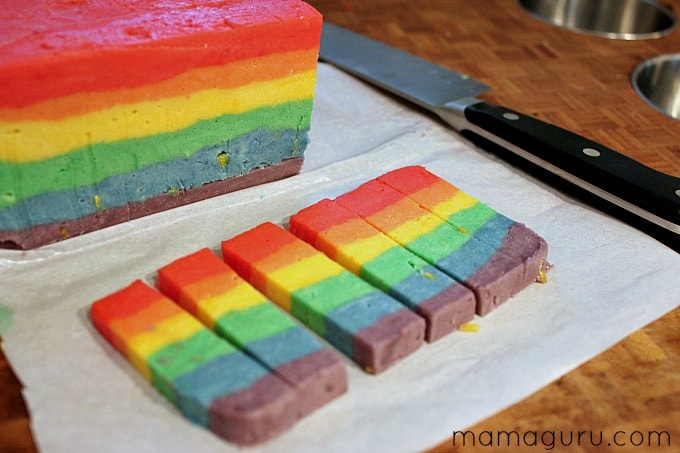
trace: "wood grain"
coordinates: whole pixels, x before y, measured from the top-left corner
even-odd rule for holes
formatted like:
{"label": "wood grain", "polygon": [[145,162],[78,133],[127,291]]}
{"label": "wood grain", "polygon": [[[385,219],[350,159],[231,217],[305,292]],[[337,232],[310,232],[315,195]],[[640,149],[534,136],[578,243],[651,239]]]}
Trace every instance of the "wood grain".
{"label": "wood grain", "polygon": [[30,418],[21,393],[21,385],[6,358],[2,349],[2,342],[0,339],[0,452],[31,452],[36,451],[35,445],[30,428]]}
{"label": "wood grain", "polygon": [[[680,29],[661,39],[641,41],[619,41],[575,33],[546,24],[529,16],[512,0],[420,0],[308,0],[329,20],[474,77],[494,88],[483,99],[510,107],[588,137],[668,174],[680,177],[680,123],[652,109],[637,96],[630,83],[630,74],[637,64],[656,55],[680,52]],[[669,433],[672,445],[659,451],[680,451],[680,309],[676,309],[523,401],[467,429],[477,433],[487,430],[515,430],[520,433],[535,431],[602,431],[606,437],[618,431],[634,432],[665,431]],[[21,395],[21,386],[0,350],[0,451],[37,451],[30,429],[30,418]],[[431,451],[497,451],[498,447],[453,447],[450,433],[441,433],[442,443]],[[580,446],[572,445],[568,451],[594,451],[586,442]],[[680,14],[680,0],[665,2],[676,14]],[[597,451],[628,451],[614,446]]]}
{"label": "wood grain", "polygon": [[[312,0],[310,4],[318,8],[328,21],[351,29],[457,71],[465,73],[491,86],[492,90],[481,98],[520,111],[592,139],[668,174],[680,177],[680,122],[660,113],[641,100],[632,87],[630,76],[635,67],[646,59],[663,54],[680,52],[680,29],[660,39],[636,41],[613,40],[569,31],[538,20],[529,15],[512,0],[486,0],[482,2],[459,0],[430,0],[417,2],[406,0],[378,0],[356,1]],[[678,15],[680,0],[667,3]]]}

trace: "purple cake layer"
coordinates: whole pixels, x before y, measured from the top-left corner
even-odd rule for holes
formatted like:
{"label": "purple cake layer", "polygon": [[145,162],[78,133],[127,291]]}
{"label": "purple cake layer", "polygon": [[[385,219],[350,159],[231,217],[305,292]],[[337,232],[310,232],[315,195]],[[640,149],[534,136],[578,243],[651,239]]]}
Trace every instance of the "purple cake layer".
{"label": "purple cake layer", "polygon": [[211,431],[231,442],[242,445],[252,445],[260,443],[277,435],[287,430],[297,422],[298,418],[290,414],[291,410],[298,405],[296,393],[273,374],[267,374],[251,387],[233,394],[215,400],[210,407],[209,427]]}
{"label": "purple cake layer", "polygon": [[[476,303],[474,294],[463,285],[449,286],[445,291],[444,291],[423,302],[417,307],[416,312],[422,316],[428,321],[426,335],[427,342],[433,342],[447,335],[473,319],[475,313]],[[450,303],[455,300],[458,303]]]}
{"label": "purple cake layer", "polygon": [[502,252],[513,260],[524,262],[524,267],[523,286],[526,287],[537,281],[541,281],[541,275],[544,275],[548,268],[547,260],[548,248],[547,242],[541,237],[523,224],[516,222],[509,227],[503,242]]}
{"label": "purple cake layer", "polygon": [[420,322],[415,322],[413,313],[405,309],[388,315],[371,326],[356,333],[353,339],[354,355],[353,359],[358,363],[372,364],[372,368],[364,370],[373,374],[378,374],[415,351],[422,345],[424,333],[424,322],[421,317]]}
{"label": "purple cake layer", "polygon": [[348,387],[346,369],[344,363],[339,360],[336,354],[327,349],[323,349],[280,366],[273,371],[283,377],[298,389],[300,401],[300,417],[304,416],[323,406],[343,394],[347,392]]}

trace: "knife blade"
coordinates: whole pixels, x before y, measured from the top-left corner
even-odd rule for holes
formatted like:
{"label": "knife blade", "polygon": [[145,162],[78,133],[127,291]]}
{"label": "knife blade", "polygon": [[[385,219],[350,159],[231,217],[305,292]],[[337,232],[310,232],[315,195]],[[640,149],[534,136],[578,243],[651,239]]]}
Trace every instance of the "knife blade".
{"label": "knife blade", "polygon": [[612,214],[622,213],[620,218],[650,234],[678,251],[680,247],[680,179],[655,170],[603,145],[576,134],[505,107],[491,104],[476,97],[489,91],[489,87],[471,78],[328,22],[323,24],[319,59],[331,64],[346,72],[432,112],[466,137],[479,138],[479,142],[505,150],[501,155],[511,156],[514,162],[519,158],[555,181],[554,175],[583,193],[599,207],[603,204],[613,207]]}

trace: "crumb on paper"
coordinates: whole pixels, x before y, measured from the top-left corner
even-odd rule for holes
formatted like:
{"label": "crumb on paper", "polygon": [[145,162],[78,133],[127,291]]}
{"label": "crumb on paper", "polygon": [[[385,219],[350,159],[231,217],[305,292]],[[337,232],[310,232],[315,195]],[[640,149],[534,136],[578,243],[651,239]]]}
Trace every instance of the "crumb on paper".
{"label": "crumb on paper", "polygon": [[538,274],[535,281],[542,284],[546,284],[548,282],[548,278],[547,274],[549,270],[553,268],[554,266],[545,260],[544,259],[538,273]]}
{"label": "crumb on paper", "polygon": [[470,333],[474,333],[479,332],[481,328],[479,324],[471,322],[461,325],[460,330],[461,332]]}

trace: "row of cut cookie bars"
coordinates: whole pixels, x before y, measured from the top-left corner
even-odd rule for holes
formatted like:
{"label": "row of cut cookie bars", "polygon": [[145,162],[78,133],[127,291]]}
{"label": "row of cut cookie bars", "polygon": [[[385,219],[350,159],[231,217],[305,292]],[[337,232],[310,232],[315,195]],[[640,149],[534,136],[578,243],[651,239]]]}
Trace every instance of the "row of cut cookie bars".
{"label": "row of cut cookie bars", "polygon": [[308,330],[313,331],[369,373],[379,373],[418,349],[424,340],[432,343],[474,318],[474,313],[484,315],[545,273],[547,243],[521,223],[515,223],[422,167],[404,167],[381,176],[333,200],[325,199],[291,216],[288,230],[267,222],[221,243],[223,260],[206,248],[172,262],[158,271],[157,290],[139,281],[93,304],[90,315],[96,328],[189,419],[208,428],[229,441],[246,445],[261,442],[291,427],[296,421],[347,391],[347,376],[343,361]]}

